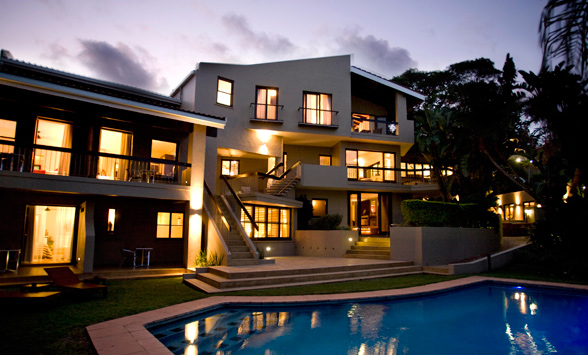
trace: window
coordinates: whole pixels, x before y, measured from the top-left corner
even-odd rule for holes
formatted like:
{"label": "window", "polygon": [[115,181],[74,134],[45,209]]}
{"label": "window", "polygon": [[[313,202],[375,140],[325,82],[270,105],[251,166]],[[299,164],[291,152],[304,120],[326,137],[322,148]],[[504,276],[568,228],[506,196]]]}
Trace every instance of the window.
{"label": "window", "polygon": [[233,106],[233,81],[227,80],[229,79],[218,78],[217,99],[217,103],[222,105],[229,106]]}
{"label": "window", "polygon": [[371,181],[384,182],[395,182],[395,153],[365,151],[349,149],[346,152],[346,162],[348,179],[351,180]]}
{"label": "window", "polygon": [[277,106],[278,98],[278,89],[274,88],[268,88],[258,87],[256,95],[256,109],[255,118],[258,119],[277,120],[278,116],[278,111],[277,113],[278,105]]}
{"label": "window", "polygon": [[[163,141],[157,140],[152,140],[151,154],[151,158],[158,159],[170,160],[175,162],[177,157],[177,144],[172,142]],[[172,178],[175,176],[175,164],[155,163],[151,163],[150,170],[161,177]]]}
{"label": "window", "polygon": [[[0,119],[0,140],[15,142],[16,130],[16,121],[12,121],[3,119]],[[0,142],[0,153],[14,153],[14,146],[10,145],[2,144]]]}
{"label": "window", "polygon": [[239,175],[240,165],[239,161],[237,160],[223,160],[225,159],[221,160],[221,175],[230,176],[234,176]]}
{"label": "window", "polygon": [[331,156],[329,155],[319,155],[319,165],[330,166],[332,165]]}
{"label": "window", "polygon": [[[133,135],[129,132],[125,132],[102,128],[100,132],[99,151],[101,153],[124,156],[132,156],[132,147]],[[101,179],[118,180],[130,180],[129,172],[133,175],[142,173],[140,172],[134,172],[129,160],[124,158],[104,157],[100,155],[98,162],[98,172],[97,177]]]}
{"label": "window", "polygon": [[311,203],[313,208],[313,217],[319,217],[323,216],[327,214],[327,200],[325,199],[312,199]]}
{"label": "window", "polygon": [[396,135],[398,134],[398,126],[396,122],[390,121],[388,117],[384,116],[377,116],[366,114],[352,113],[352,125],[351,130],[352,132],[373,134]]}
{"label": "window", "polygon": [[111,233],[114,232],[115,222],[116,209],[108,209],[107,231],[107,232]]}
{"label": "window", "polygon": [[[37,128],[34,143],[38,145],[61,148],[71,148],[72,144],[72,125],[68,123],[41,118],[37,119]],[[68,175],[69,172],[71,153],[48,149],[40,148],[34,148],[33,172],[45,174]]]}
{"label": "window", "polygon": [[184,215],[183,213],[163,212],[158,212],[157,217],[157,229],[156,238],[161,239],[178,239],[183,238],[183,223]]}
{"label": "window", "polygon": [[330,94],[314,93],[304,93],[304,114],[303,121],[304,123],[321,125],[332,125],[333,123],[332,117],[333,113],[332,108],[332,100]]}
{"label": "window", "polygon": [[254,238],[290,238],[291,222],[291,216],[290,209],[277,207],[253,205],[245,205],[248,212],[253,216],[254,220],[259,227],[259,231],[254,230],[249,220],[244,211],[241,211],[241,222],[247,234]]}
{"label": "window", "polygon": [[72,258],[73,246],[75,230],[75,223],[76,207],[72,207],[39,205],[27,206],[26,228],[27,232],[26,250],[24,260],[29,263],[36,264],[67,263],[71,262]]}
{"label": "window", "polygon": [[514,220],[515,216],[515,204],[506,204],[508,205],[504,205],[504,219],[507,220]]}

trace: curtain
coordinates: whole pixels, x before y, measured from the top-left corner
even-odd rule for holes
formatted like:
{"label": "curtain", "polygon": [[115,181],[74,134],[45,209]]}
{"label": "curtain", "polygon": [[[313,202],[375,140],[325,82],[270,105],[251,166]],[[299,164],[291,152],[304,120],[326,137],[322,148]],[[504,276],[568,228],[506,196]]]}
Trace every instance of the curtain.
{"label": "curtain", "polygon": [[[59,152],[59,162],[58,175],[69,175],[71,156],[71,152]],[[62,141],[61,147],[71,149],[72,145],[72,124],[64,124],[63,136]]]}
{"label": "curtain", "polygon": [[[132,140],[133,136],[132,133],[122,133],[121,142],[121,150],[120,155],[127,156],[132,156]],[[126,159],[117,159],[118,163],[117,176],[117,180],[122,180],[127,181],[129,177],[130,160]]]}
{"label": "curtain", "polygon": [[306,94],[305,99],[305,123],[309,123],[314,124],[318,123],[317,120],[318,99],[318,95],[312,94]]}
{"label": "curtain", "polygon": [[321,94],[320,97],[320,120],[319,124],[330,125],[332,124],[331,99],[331,95]]}
{"label": "curtain", "polygon": [[266,112],[267,94],[267,90],[265,89],[258,89],[257,94],[256,114],[256,118],[259,119],[266,119]]}
{"label": "curtain", "polygon": [[27,234],[28,236],[25,253],[25,261],[32,263],[46,264],[47,263],[67,263],[71,261],[74,232],[75,213],[76,207],[36,206],[27,206]]}

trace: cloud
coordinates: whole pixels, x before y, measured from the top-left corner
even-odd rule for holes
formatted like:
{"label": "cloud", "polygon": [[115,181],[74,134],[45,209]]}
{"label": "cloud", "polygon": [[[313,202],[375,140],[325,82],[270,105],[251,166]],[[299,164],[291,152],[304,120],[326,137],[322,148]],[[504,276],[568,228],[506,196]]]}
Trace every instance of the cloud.
{"label": "cloud", "polygon": [[403,48],[397,47],[391,47],[388,40],[376,38],[372,35],[361,36],[358,29],[347,30],[335,39],[340,51],[354,54],[356,63],[365,63],[366,67],[379,71],[388,76],[399,74],[410,68],[417,67],[417,62],[411,58],[409,51]]}
{"label": "cloud", "polygon": [[168,90],[168,84],[165,78],[159,78],[156,70],[150,68],[155,60],[145,49],[139,47],[134,50],[122,43],[119,43],[115,46],[103,41],[79,40],[82,46],[82,50],[78,57],[81,62],[98,77],[102,79],[154,91],[163,91]]}
{"label": "cloud", "polygon": [[259,54],[266,56],[273,56],[273,57],[286,55],[296,51],[297,47],[286,37],[278,35],[270,36],[263,32],[257,33],[252,30],[246,18],[243,16],[233,14],[229,14],[222,17],[222,24],[232,33],[236,36],[240,37],[244,48],[250,48]]}

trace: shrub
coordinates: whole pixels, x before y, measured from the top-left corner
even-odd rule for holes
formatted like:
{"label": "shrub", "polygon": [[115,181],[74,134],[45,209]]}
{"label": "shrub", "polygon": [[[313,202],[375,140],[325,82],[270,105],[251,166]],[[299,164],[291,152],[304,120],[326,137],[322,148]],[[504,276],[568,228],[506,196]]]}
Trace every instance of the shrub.
{"label": "shrub", "polygon": [[196,262],[195,263],[196,267],[201,267],[218,266],[222,265],[222,263],[224,259],[224,253],[219,256],[216,252],[212,252],[209,257],[208,255],[207,257],[207,252],[205,250],[201,250],[196,258]]}
{"label": "shrub", "polygon": [[312,219],[309,223],[308,229],[313,230],[336,230],[342,221],[342,215],[338,214],[328,214],[326,215]]}
{"label": "shrub", "polygon": [[401,204],[401,211],[406,224],[410,226],[431,227],[459,227],[482,228],[498,228],[500,219],[499,216],[481,207],[477,204],[463,204],[449,203],[434,201],[410,200],[404,200]]}

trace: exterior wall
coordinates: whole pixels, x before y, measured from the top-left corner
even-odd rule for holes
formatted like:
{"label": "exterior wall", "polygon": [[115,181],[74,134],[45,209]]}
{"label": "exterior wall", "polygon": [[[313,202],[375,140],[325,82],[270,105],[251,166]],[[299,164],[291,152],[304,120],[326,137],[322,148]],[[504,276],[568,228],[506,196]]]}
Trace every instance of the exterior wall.
{"label": "exterior wall", "polygon": [[358,235],[357,231],[345,230],[333,230],[329,231],[317,230],[300,230],[295,232],[296,251],[296,255],[301,256],[324,257],[328,257],[341,258],[350,247],[358,241]]}
{"label": "exterior wall", "polygon": [[510,264],[515,258],[528,245],[524,245],[497,253],[490,256],[490,263],[488,263],[488,258],[484,258],[467,263],[448,264],[449,274],[469,274],[486,272],[502,268]]}
{"label": "exterior wall", "polygon": [[391,260],[401,260],[412,261],[416,264],[424,266],[443,265],[490,253],[500,248],[502,242],[501,237],[489,229],[455,228],[413,227],[397,227],[390,230]]}
{"label": "exterior wall", "polygon": [[[294,240],[277,241],[269,240],[254,240],[255,246],[264,253],[264,258],[269,258],[277,256],[296,256],[296,245]],[[266,250],[269,246],[270,250]]]}
{"label": "exterior wall", "polygon": [[327,199],[327,214],[338,214],[342,215],[343,219],[340,226],[349,226],[348,215],[348,195],[347,191],[336,190],[316,189],[297,189],[297,198],[305,194],[308,200],[317,199]]}

